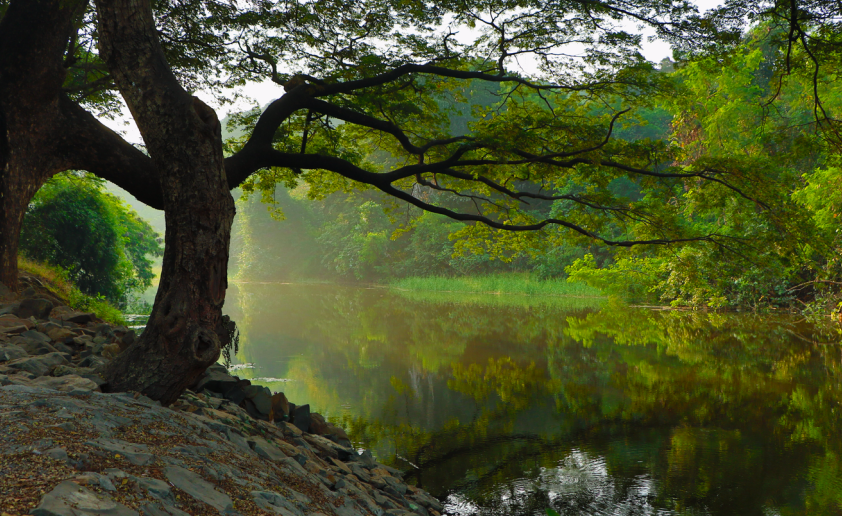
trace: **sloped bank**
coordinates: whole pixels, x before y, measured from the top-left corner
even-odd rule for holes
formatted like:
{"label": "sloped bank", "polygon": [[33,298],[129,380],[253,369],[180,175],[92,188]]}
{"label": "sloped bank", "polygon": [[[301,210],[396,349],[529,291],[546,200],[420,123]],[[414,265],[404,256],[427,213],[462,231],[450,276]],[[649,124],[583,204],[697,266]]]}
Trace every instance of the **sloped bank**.
{"label": "sloped bank", "polygon": [[222,366],[213,366],[195,386],[199,393],[188,391],[168,409],[136,393],[103,394],[97,369],[135,337],[132,331],[98,322],[91,314],[76,313],[39,293],[38,289],[27,289],[21,299],[11,299],[7,291],[0,307],[0,512],[2,516],[29,514],[40,516],[126,515],[171,516],[278,514],[283,516],[438,515],[443,506],[430,495],[403,482],[400,472],[376,462],[369,452],[357,453],[343,431],[303,406],[296,407],[282,396],[229,375]]}

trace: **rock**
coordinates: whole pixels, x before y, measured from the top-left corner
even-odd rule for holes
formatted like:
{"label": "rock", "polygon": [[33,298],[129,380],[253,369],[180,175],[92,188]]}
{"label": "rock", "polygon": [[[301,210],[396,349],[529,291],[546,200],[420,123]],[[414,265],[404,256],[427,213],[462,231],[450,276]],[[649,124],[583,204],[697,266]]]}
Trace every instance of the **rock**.
{"label": "rock", "polygon": [[27,330],[32,328],[34,326],[32,322],[26,319],[22,319],[13,314],[9,313],[5,315],[0,315],[0,331],[3,331],[4,328],[10,328],[22,326],[25,326]]}
{"label": "rock", "polygon": [[91,515],[114,516],[137,516],[137,512],[126,507],[105,496],[97,494],[69,480],[60,483],[49,493],[45,495],[38,506],[29,513],[34,516],[84,516]]}
{"label": "rock", "polygon": [[3,307],[0,307],[0,316],[8,314],[15,315],[16,317],[16,314],[19,308],[19,304],[17,303],[12,303],[14,304],[7,305]]}
{"label": "rock", "polygon": [[285,497],[275,492],[257,491],[252,491],[250,494],[255,504],[262,510],[271,513],[277,514],[281,516],[304,516],[303,512]]}
{"label": "rock", "polygon": [[270,421],[280,421],[289,415],[289,403],[284,393],[280,392],[274,394],[271,399],[272,407],[270,413]]}
{"label": "rock", "polygon": [[221,513],[234,513],[232,501],[228,495],[216,490],[213,485],[201,478],[198,474],[178,466],[169,466],[164,469],[164,474],[169,482],[174,486],[180,489],[196,499],[210,505],[216,509]]}
{"label": "rock", "polygon": [[304,404],[306,405],[299,406],[294,409],[292,423],[303,432],[308,432],[310,425],[311,421],[310,414],[310,409],[309,404]]}
{"label": "rock", "polygon": [[48,330],[47,335],[50,340],[64,343],[66,339],[76,337],[76,333],[66,328],[59,327],[55,327]]}
{"label": "rock", "polygon": [[225,399],[230,401],[237,405],[241,404],[245,400],[247,399],[245,392],[237,386],[231,388],[226,392],[223,395]]}
{"label": "rock", "polygon": [[29,372],[37,376],[45,376],[53,366],[62,365],[69,365],[69,363],[61,353],[54,352],[35,357],[29,357],[16,360],[7,363],[8,367]]}
{"label": "rock", "polygon": [[260,456],[273,461],[281,461],[288,456],[279,449],[279,448],[260,437],[255,436],[248,439],[248,443],[255,452]]}
{"label": "rock", "polygon": [[81,313],[77,312],[61,317],[61,320],[77,324],[84,325],[90,322],[95,320],[94,314],[90,313]]}
{"label": "rock", "polygon": [[21,337],[23,337],[31,340],[43,342],[48,343],[53,340],[47,335],[43,333],[36,330],[29,330],[21,333]]}
{"label": "rock", "polygon": [[33,386],[42,387],[63,392],[69,392],[75,390],[94,391],[99,389],[99,385],[93,381],[73,374],[57,377],[43,376],[36,379],[31,382]]}
{"label": "rock", "polygon": [[272,395],[270,390],[266,387],[254,385],[249,385],[244,391],[249,399],[252,401],[260,414],[267,416],[272,412]]}
{"label": "rock", "polygon": [[155,456],[148,453],[148,446],[115,439],[100,438],[94,441],[89,441],[84,444],[99,448],[113,455],[119,455],[126,458],[132,464],[138,466],[144,466],[154,461]]}
{"label": "rock", "polygon": [[238,385],[239,379],[235,377],[230,376],[227,372],[223,372],[211,366],[205,374],[191,390],[195,392],[200,392],[206,389],[223,395],[231,389]]}
{"label": "rock", "polygon": [[91,354],[80,361],[78,365],[81,367],[90,368],[98,368],[103,366],[107,364],[107,360],[97,355]]}
{"label": "rock", "polygon": [[46,299],[42,298],[31,299],[31,298],[22,300],[16,312],[16,315],[21,318],[35,317],[37,319],[47,319],[53,307],[53,303]]}
{"label": "rock", "polygon": [[140,507],[141,514],[144,516],[190,516],[190,515],[172,506],[162,504],[161,502],[154,502],[156,503],[147,504]]}
{"label": "rock", "polygon": [[69,458],[65,449],[60,447],[56,447],[45,451],[44,454],[54,459],[62,461],[65,461]]}
{"label": "rock", "polygon": [[0,332],[4,334],[10,335],[19,334],[25,331],[27,331],[28,327],[23,325],[19,326],[11,327],[4,327],[0,328]]}
{"label": "rock", "polygon": [[328,432],[329,428],[327,423],[322,415],[317,413],[310,413],[310,419],[311,419],[309,431],[314,434],[319,435],[324,435]]}
{"label": "rock", "polygon": [[134,331],[130,330],[124,335],[122,337],[119,342],[120,347],[121,351],[125,350],[127,348],[131,345],[136,341],[136,335]]}
{"label": "rock", "polygon": [[[48,343],[49,341],[38,340],[27,338],[25,340],[19,341],[21,346],[28,354],[33,356],[40,355],[44,355],[50,353],[58,352],[58,349]],[[31,330],[24,333],[38,333]]]}
{"label": "rock", "polygon": [[103,358],[110,359],[116,357],[122,350],[119,344],[109,344],[103,347],[102,354]]}
{"label": "rock", "polygon": [[28,353],[22,348],[16,345],[12,344],[8,344],[4,346],[0,346],[0,362],[16,360],[22,358],[29,357]]}

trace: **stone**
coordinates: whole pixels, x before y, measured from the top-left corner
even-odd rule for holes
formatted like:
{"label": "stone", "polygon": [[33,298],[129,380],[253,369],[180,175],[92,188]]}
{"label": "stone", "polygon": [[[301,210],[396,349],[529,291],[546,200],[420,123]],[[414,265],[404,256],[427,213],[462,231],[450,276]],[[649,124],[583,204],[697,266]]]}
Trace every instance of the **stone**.
{"label": "stone", "polygon": [[39,356],[23,358],[8,362],[6,366],[16,369],[23,370],[38,376],[45,376],[53,366],[64,365],[69,365],[69,363],[61,353],[54,352]]}
{"label": "stone", "polygon": [[121,338],[119,342],[120,347],[121,351],[125,350],[127,348],[131,345],[136,341],[136,334],[133,329],[124,334]]}
{"label": "stone", "polygon": [[239,379],[231,376],[226,372],[222,372],[212,367],[206,371],[204,376],[200,378],[197,384],[190,389],[196,392],[200,392],[206,389],[215,392],[223,394],[223,395],[231,389],[237,386]]}
{"label": "stone", "polygon": [[228,400],[237,405],[241,404],[246,399],[246,395],[241,388],[235,386],[227,391],[223,396],[227,400]]}
{"label": "stone", "polygon": [[[21,346],[28,354],[33,356],[40,355],[44,355],[50,353],[58,352],[58,349],[53,346],[47,341],[38,340],[27,338],[24,340],[19,341]],[[23,333],[34,333],[31,329],[30,331]]]}
{"label": "stone", "polygon": [[29,356],[27,352],[22,348],[13,344],[9,344],[4,346],[0,346],[0,362],[16,360],[21,358],[25,358]]}
{"label": "stone", "polygon": [[73,374],[80,376],[84,374],[90,374],[94,373],[94,368],[87,368],[70,366],[60,365],[62,366],[57,366],[51,371],[51,375],[57,377]]}
{"label": "stone", "polygon": [[47,335],[50,340],[64,343],[66,339],[76,337],[76,333],[69,329],[60,327],[51,328],[47,331]]}
{"label": "stone", "polygon": [[77,324],[84,325],[90,322],[94,321],[95,317],[93,313],[81,313],[78,312],[70,314],[61,317],[61,320]]}
{"label": "stone", "polygon": [[144,516],[190,516],[190,515],[172,506],[162,504],[161,502],[154,502],[156,503],[147,504],[140,507],[141,514]]}
{"label": "stone", "polygon": [[98,368],[103,366],[107,364],[107,360],[97,355],[91,354],[86,357],[77,364],[81,367],[94,368]]}
{"label": "stone", "polygon": [[260,437],[254,437],[250,437],[247,442],[254,451],[260,456],[273,461],[279,461],[284,459],[288,456],[277,447]]}
{"label": "stone", "polygon": [[197,474],[184,468],[177,466],[169,466],[164,469],[164,474],[169,482],[174,486],[196,499],[210,505],[223,514],[234,512],[232,501],[228,495],[215,489],[213,485],[203,479]]}
{"label": "stone", "polygon": [[53,303],[47,299],[41,298],[29,298],[21,301],[16,313],[17,317],[24,318],[34,317],[37,319],[47,319],[53,307]]}
{"label": "stone", "polygon": [[84,444],[93,446],[113,455],[119,455],[126,458],[132,464],[138,466],[144,466],[154,461],[155,456],[148,453],[148,446],[115,439],[100,438],[94,441],[89,441]]}
{"label": "stone", "polygon": [[65,449],[60,447],[55,447],[57,448],[52,448],[45,451],[44,454],[54,459],[62,461],[65,461],[69,458]]}
{"label": "stone", "polygon": [[254,503],[262,510],[267,512],[276,514],[282,516],[302,516],[305,514],[301,510],[283,496],[275,492],[257,491],[252,491],[250,494]]}
{"label": "stone", "polygon": [[169,500],[172,496],[172,491],[170,485],[163,481],[158,479],[146,477],[137,478],[137,485],[148,492],[152,496],[160,500]]}
{"label": "stone", "polygon": [[102,352],[103,358],[110,359],[116,357],[122,350],[119,344],[115,343],[113,344],[109,344],[104,346]]}
{"label": "stone", "polygon": [[309,432],[318,435],[325,435],[329,429],[328,424],[322,415],[317,413],[310,413],[310,420],[311,418]]}
{"label": "stone", "polygon": [[309,404],[304,404],[306,405],[299,406],[295,408],[293,414],[292,423],[303,432],[308,432],[309,430],[311,420],[310,415],[310,409]]}
{"label": "stone", "polygon": [[359,456],[360,461],[364,467],[370,469],[377,468],[378,464],[375,460],[370,450],[364,450]]}
{"label": "stone", "polygon": [[0,333],[7,335],[16,335],[28,330],[29,328],[23,325],[18,326],[10,327],[0,327]]}
{"label": "stone", "polygon": [[270,390],[266,387],[254,385],[250,385],[244,389],[246,395],[254,404],[258,412],[263,415],[268,416],[272,411],[272,395]]}
{"label": "stone", "polygon": [[29,513],[34,516],[83,516],[90,515],[113,516],[138,516],[137,512],[105,496],[93,492],[69,480],[60,483],[50,492],[45,495],[38,506]]}
{"label": "stone", "polygon": [[14,327],[25,326],[27,330],[32,328],[34,325],[30,320],[26,319],[22,319],[13,314],[9,313],[10,314],[0,315],[0,332],[3,328],[10,327]]}
{"label": "stone", "polygon": [[270,421],[280,421],[289,415],[289,403],[284,393],[280,392],[274,394],[271,399],[272,407],[270,413]]}
{"label": "stone", "polygon": [[21,336],[28,339],[36,341],[44,342],[48,343],[52,340],[49,336],[39,331],[35,330],[28,330],[21,333]]}
{"label": "stone", "polygon": [[3,307],[0,307],[0,316],[10,314],[15,316],[19,308],[19,303],[12,303],[14,304],[7,305]]}
{"label": "stone", "polygon": [[93,381],[73,374],[57,377],[43,376],[36,379],[31,382],[33,386],[47,388],[63,392],[70,392],[75,390],[92,391],[99,389],[99,385]]}

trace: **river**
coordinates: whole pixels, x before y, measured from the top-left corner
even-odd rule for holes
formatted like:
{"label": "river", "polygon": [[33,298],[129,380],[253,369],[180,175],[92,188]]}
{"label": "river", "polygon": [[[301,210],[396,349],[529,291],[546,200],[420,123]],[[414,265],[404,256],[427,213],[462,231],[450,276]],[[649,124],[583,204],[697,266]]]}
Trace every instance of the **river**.
{"label": "river", "polygon": [[268,387],[344,426],[358,447],[371,449],[379,459],[407,472],[407,478],[444,501],[448,515],[543,515],[548,507],[563,515],[802,515],[842,514],[842,348],[836,328],[819,328],[788,316],[656,311],[615,306],[605,300],[413,293],[328,285],[240,284],[231,287],[225,309],[238,323],[241,334],[238,375]]}

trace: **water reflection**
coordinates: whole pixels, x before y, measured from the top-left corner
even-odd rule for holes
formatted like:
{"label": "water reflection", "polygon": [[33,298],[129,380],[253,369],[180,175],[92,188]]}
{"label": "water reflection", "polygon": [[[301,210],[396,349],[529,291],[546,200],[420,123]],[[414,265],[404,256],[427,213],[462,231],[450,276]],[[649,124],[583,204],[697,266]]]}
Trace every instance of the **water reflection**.
{"label": "water reflection", "polygon": [[408,472],[407,478],[445,500],[452,514],[541,514],[548,506],[563,514],[740,514],[842,514],[841,352],[835,328],[819,329],[786,317],[660,312],[597,305],[593,300],[561,301],[470,299],[409,297],[379,289],[356,289],[322,285],[240,285],[229,295],[228,308],[242,329],[240,361],[256,364],[241,375],[285,381],[261,382],[343,424],[358,444],[373,449],[381,459]]}

